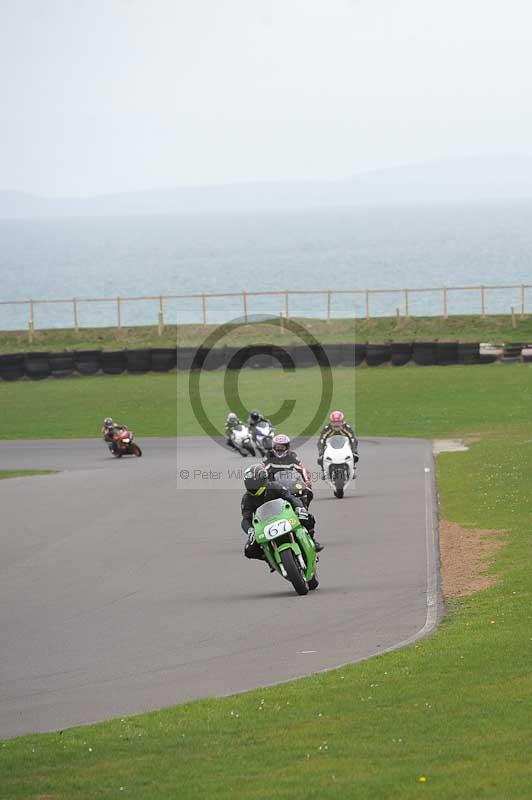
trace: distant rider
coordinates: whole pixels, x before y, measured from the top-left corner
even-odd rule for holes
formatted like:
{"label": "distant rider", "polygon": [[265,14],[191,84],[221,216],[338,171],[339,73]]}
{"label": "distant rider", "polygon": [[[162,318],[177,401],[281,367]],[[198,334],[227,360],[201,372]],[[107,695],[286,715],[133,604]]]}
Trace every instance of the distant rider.
{"label": "distant rider", "polygon": [[265,503],[271,500],[281,498],[289,502],[292,506],[301,523],[307,530],[313,540],[317,552],[323,551],[323,546],[314,537],[315,520],[312,514],[308,512],[301,500],[289,494],[281,485],[269,481],[267,472],[262,464],[255,464],[246,469],[244,475],[244,482],[246,491],[241,500],[242,521],[241,526],[248,537],[244,550],[246,558],[264,560],[264,555],[261,546],[256,543],[253,522],[254,512]]}
{"label": "distant rider", "polygon": [[323,474],[323,456],[327,441],[331,437],[335,435],[342,435],[348,438],[350,443],[354,458],[354,464],[359,460],[357,449],[358,443],[352,426],[345,421],[345,416],[343,411],[332,411],[329,417],[329,422],[322,430],[318,442],[318,457],[317,462],[321,468]]}
{"label": "distant rider", "polygon": [[262,423],[267,423],[271,425],[271,422],[261,414],[261,412],[255,409],[251,411],[248,420],[247,424],[253,441],[257,440],[256,439],[256,426]]}
{"label": "distant rider", "polygon": [[311,479],[307,469],[294,450],[291,449],[291,440],[286,434],[277,434],[273,437],[272,444],[272,449],[268,451],[263,461],[265,467],[268,473],[269,480],[274,480],[277,472],[285,470],[294,470],[300,474],[306,488],[306,492],[309,504],[313,496]]}
{"label": "distant rider", "polygon": [[227,416],[225,424],[226,436],[226,443],[231,447],[237,449],[234,443],[233,438],[233,434],[235,427],[242,424],[240,419],[238,417],[234,412],[229,412]]}
{"label": "distant rider", "polygon": [[116,434],[126,429],[124,425],[114,421],[111,417],[105,417],[102,429],[102,434],[104,441],[108,444],[109,448],[112,452],[116,452],[118,449],[118,445],[115,439]]}

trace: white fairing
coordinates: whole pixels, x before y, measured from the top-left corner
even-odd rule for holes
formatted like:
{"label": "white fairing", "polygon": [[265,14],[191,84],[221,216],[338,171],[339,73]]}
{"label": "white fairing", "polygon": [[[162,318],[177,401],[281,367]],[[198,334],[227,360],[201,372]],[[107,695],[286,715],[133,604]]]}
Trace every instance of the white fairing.
{"label": "white fairing", "polygon": [[260,450],[264,453],[266,448],[263,447],[263,439],[266,437],[272,437],[274,434],[274,430],[272,426],[267,422],[263,422],[255,425],[255,441]]}
{"label": "white fairing", "polygon": [[246,442],[250,441],[250,435],[249,430],[247,426],[242,424],[234,428],[232,432],[233,440],[237,446],[243,446]]}
{"label": "white fairing", "polygon": [[323,468],[326,480],[334,491],[340,486],[343,490],[348,485],[353,478],[355,473],[355,468],[353,455],[350,442],[346,436],[336,435],[327,440],[323,456]]}

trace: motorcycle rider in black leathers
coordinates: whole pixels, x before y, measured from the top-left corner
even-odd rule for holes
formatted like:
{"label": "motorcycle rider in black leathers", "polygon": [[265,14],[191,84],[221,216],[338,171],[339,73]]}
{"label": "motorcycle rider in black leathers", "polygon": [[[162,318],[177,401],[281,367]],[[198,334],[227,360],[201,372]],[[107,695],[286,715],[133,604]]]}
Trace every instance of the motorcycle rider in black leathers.
{"label": "motorcycle rider in black leathers", "polygon": [[269,420],[262,415],[261,412],[255,409],[250,412],[247,424],[253,441],[256,442],[256,432],[255,430],[257,425],[264,422],[271,424],[270,420]]}
{"label": "motorcycle rider in black leathers", "polygon": [[290,438],[283,434],[277,434],[273,437],[272,444],[272,449],[268,451],[263,461],[263,463],[268,473],[269,480],[275,480],[275,473],[287,470],[295,471],[301,475],[301,490],[296,496],[301,497],[305,502],[306,507],[308,508],[313,497],[312,484],[310,476],[305,466],[291,446]]}
{"label": "motorcycle rider in black leathers", "polygon": [[292,506],[301,523],[307,530],[314,541],[316,551],[319,552],[324,548],[314,537],[315,518],[307,510],[301,500],[291,495],[280,485],[269,481],[266,469],[262,464],[256,464],[246,469],[244,476],[246,491],[241,500],[241,508],[242,518],[241,527],[248,537],[244,550],[246,558],[264,560],[264,556],[261,546],[255,542],[255,533],[253,525],[253,516],[255,511],[265,503],[271,500],[281,498],[287,500]]}
{"label": "motorcycle rider in black leathers", "polygon": [[322,470],[322,478],[324,477],[323,472],[323,456],[327,440],[334,435],[343,435],[349,439],[354,459],[354,463],[358,462],[359,458],[357,450],[358,444],[353,428],[345,420],[345,414],[341,411],[333,411],[329,417],[329,422],[322,430],[318,442],[318,457],[317,462]]}

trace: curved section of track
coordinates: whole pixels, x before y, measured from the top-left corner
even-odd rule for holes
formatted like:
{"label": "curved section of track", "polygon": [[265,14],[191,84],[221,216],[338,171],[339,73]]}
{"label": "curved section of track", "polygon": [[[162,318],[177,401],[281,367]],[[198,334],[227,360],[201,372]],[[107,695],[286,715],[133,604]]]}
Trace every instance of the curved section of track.
{"label": "curved section of track", "polygon": [[[244,537],[240,529],[241,471],[250,461],[201,437],[177,440],[145,439],[143,459],[112,459],[102,444],[94,441],[0,442],[0,469],[51,468],[63,470],[57,475],[0,481],[0,737],[57,729],[156,708],[200,697],[233,693],[338,666],[401,645],[427,632],[436,623],[436,540],[430,443],[418,440],[361,440],[360,476],[341,501],[333,498],[329,486],[317,484],[314,506],[320,539],[326,546],[319,564],[320,589],[299,598],[290,585],[259,562],[250,562],[242,556]],[[316,454],[310,443],[301,449],[302,458],[312,465]]]}

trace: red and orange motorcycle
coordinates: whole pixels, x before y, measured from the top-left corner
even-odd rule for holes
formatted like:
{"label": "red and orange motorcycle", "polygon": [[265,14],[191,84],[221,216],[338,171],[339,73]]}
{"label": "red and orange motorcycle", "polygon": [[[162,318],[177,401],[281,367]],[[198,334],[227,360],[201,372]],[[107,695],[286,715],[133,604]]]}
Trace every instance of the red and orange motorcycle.
{"label": "red and orange motorcycle", "polygon": [[115,432],[113,436],[113,443],[110,449],[114,457],[119,458],[125,455],[132,455],[136,457],[142,457],[142,452],[139,446],[133,441],[134,433],[124,428]]}

